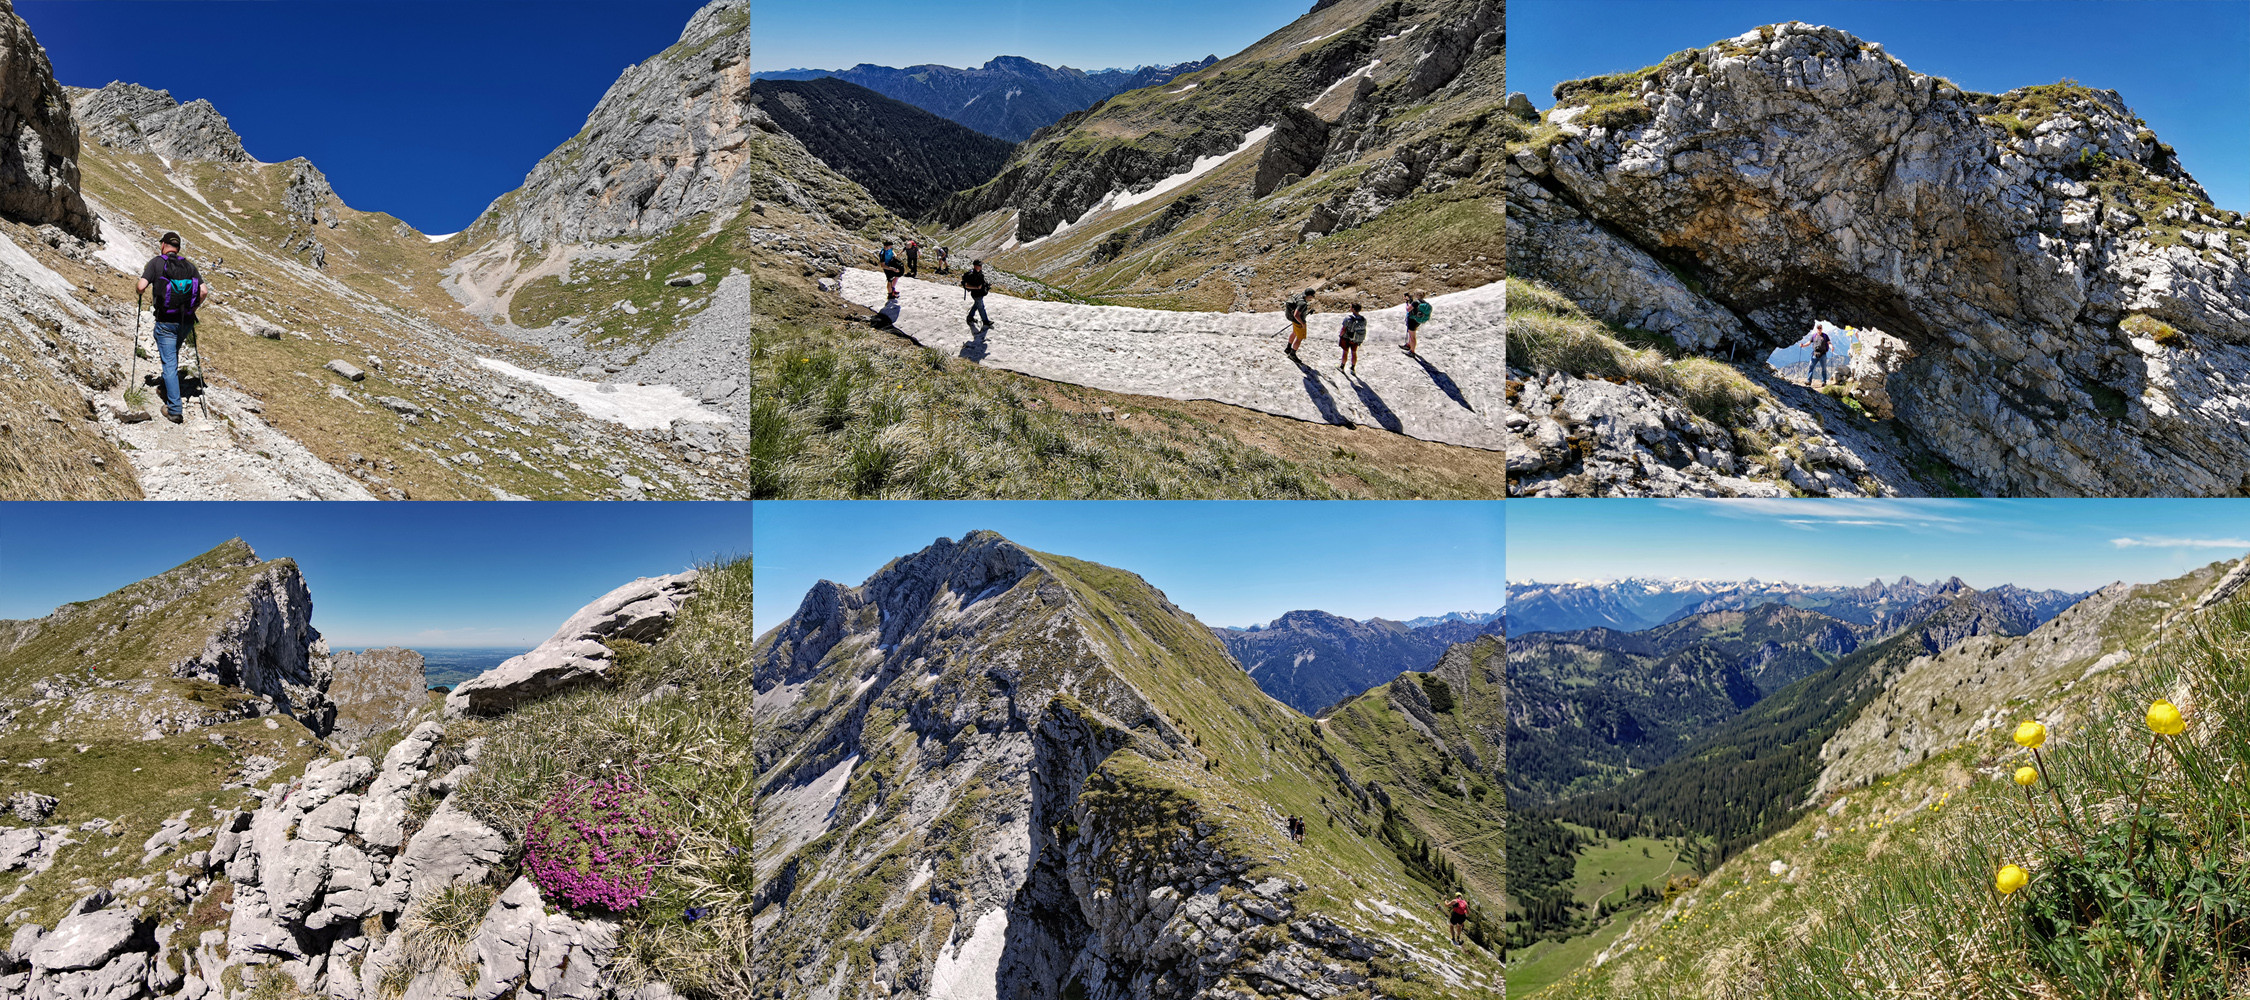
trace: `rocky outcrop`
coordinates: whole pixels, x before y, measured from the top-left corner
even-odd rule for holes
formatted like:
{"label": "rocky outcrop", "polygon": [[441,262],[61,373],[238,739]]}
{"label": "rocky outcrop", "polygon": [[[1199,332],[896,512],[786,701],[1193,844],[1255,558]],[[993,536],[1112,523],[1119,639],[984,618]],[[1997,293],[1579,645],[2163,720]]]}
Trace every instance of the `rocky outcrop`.
{"label": "rocky outcrop", "polygon": [[1904,344],[1903,361],[1882,378],[1885,401],[1909,430],[1989,493],[2036,495],[2224,495],[2250,491],[2250,459],[2239,446],[2250,418],[2250,222],[2215,208],[2167,147],[2113,93],[2060,84],[1980,96],[1912,71],[1875,45],[1836,29],[1789,23],[1759,29],[1640,72],[1566,84],[1545,123],[1560,131],[1551,143],[1518,148],[1508,167],[1511,272],[1552,285],[1603,319],[1666,334],[1690,350],[1759,352],[1794,341],[1816,318],[1882,330]]}
{"label": "rocky outcrop", "polygon": [[150,89],[134,83],[114,82],[100,89],[68,88],[73,111],[84,139],[128,153],[153,154],[173,160],[256,163],[226,119],[208,100],[199,99],[181,105],[168,91]]}
{"label": "rocky outcrop", "polygon": [[243,604],[217,623],[200,652],[169,667],[173,676],[199,679],[245,691],[261,700],[272,711],[293,716],[316,733],[326,734],[333,725],[337,707],[326,696],[332,675],[325,641],[310,623],[312,607],[310,594],[295,563],[277,559],[252,576],[240,596]]}
{"label": "rocky outcrop", "polygon": [[63,87],[55,79],[47,54],[8,0],[0,0],[0,215],[35,224],[50,223],[81,239],[96,238],[96,222],[80,191],[79,165],[80,134]]}
{"label": "rocky outcrop", "polygon": [[1326,156],[1330,130],[1329,123],[1303,107],[1285,107],[1275,123],[1275,129],[1261,152],[1253,185],[1253,196],[1262,198],[1276,189],[1313,173]]}
{"label": "rocky outcrop", "polygon": [[612,591],[576,612],[550,639],[529,652],[510,659],[455,688],[445,700],[448,715],[497,713],[524,702],[599,681],[613,664],[614,652],[609,644],[620,640],[648,644],[664,636],[684,603],[694,595],[698,574],[692,570],[668,576],[638,579]]}
{"label": "rocky outcrop", "polygon": [[502,235],[533,244],[600,240],[626,234],[657,234],[687,216],[741,204],[749,195],[756,170],[744,171],[751,131],[772,126],[770,117],[750,115],[750,4],[744,0],[713,0],[692,17],[675,46],[626,71],[606,92],[577,136],[539,162],[519,189],[495,202],[485,213]]}
{"label": "rocky outcrop", "polygon": [[330,659],[333,677],[327,694],[336,707],[335,729],[332,738],[354,748],[366,737],[401,725],[411,719],[427,700],[423,656],[417,651],[395,647],[334,654]]}

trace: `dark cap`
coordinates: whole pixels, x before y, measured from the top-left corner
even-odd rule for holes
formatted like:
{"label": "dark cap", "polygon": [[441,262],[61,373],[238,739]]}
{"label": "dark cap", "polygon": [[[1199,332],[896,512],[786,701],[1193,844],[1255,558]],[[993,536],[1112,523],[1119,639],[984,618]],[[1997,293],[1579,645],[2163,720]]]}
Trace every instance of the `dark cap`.
{"label": "dark cap", "polygon": [[160,239],[160,245],[168,245],[177,248],[183,246],[181,238],[176,232],[166,231]]}

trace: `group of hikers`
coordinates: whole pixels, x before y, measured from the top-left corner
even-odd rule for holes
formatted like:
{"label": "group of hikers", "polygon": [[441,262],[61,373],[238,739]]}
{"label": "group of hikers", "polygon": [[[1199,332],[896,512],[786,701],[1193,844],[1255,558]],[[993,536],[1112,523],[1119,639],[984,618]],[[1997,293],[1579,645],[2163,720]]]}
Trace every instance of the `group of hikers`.
{"label": "group of hikers", "polygon": [[[1455,897],[1443,905],[1448,915],[1452,944],[1462,945],[1464,929],[1470,906],[1465,897],[1465,889],[1457,888]],[[1286,830],[1293,842],[1302,842],[1306,832],[1306,824],[1303,818],[1292,814],[1286,818]]]}
{"label": "group of hikers", "polygon": [[[1343,320],[1339,332],[1339,369],[1355,374],[1360,348],[1367,338],[1367,323],[1360,304],[1354,302]],[[1283,312],[1291,325],[1289,340],[1283,351],[1294,360],[1308,333],[1307,327],[1318,288],[1309,288],[1305,292],[1285,298]],[[1418,330],[1431,316],[1431,305],[1421,293],[1410,291],[1404,296],[1406,343],[1399,348],[1410,356],[1418,356]]]}
{"label": "group of hikers", "polygon": [[[900,299],[897,283],[901,277],[919,277],[920,243],[909,238],[901,249],[895,240],[885,239],[876,259],[886,280],[887,302]],[[1339,369],[1355,375],[1360,350],[1369,332],[1361,304],[1353,302],[1339,329]],[[1285,298],[1283,312],[1290,324],[1290,334],[1283,352],[1295,361],[1306,338],[1318,287]],[[960,284],[972,304],[965,320],[968,325],[989,330],[994,326],[983,302],[993,286],[983,269],[984,262],[977,258],[961,278]],[[1404,295],[1406,342],[1399,348],[1410,356],[1418,357],[1418,330],[1430,320],[1432,308],[1426,296],[1415,290]],[[936,249],[937,273],[948,273],[949,247]]]}

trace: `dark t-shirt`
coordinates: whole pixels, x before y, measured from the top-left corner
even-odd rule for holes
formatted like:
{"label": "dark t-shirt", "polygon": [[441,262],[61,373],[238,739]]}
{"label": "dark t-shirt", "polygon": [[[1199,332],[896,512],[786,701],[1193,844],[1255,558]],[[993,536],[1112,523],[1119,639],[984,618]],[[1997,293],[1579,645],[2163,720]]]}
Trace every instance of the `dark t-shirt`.
{"label": "dark t-shirt", "polygon": [[149,283],[156,317],[159,321],[172,322],[182,318],[178,312],[165,308],[165,294],[161,285],[165,280],[192,279],[200,280],[200,275],[193,263],[183,257],[166,257],[161,255],[151,259],[144,269],[142,278]]}
{"label": "dark t-shirt", "polygon": [[973,270],[963,277],[962,284],[976,299],[982,299],[990,289],[989,281],[981,271]]}

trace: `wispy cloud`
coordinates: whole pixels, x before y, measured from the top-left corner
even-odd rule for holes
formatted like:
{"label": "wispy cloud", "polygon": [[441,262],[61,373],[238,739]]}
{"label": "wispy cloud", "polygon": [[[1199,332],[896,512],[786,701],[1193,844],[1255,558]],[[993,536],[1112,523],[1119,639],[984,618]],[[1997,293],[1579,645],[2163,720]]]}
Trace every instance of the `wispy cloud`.
{"label": "wispy cloud", "polygon": [[1673,509],[1732,519],[1761,521],[1801,530],[1847,527],[1865,527],[1945,532],[1969,532],[1993,522],[1969,502],[1933,500],[1827,500],[1742,498],[1722,500],[1684,500],[1660,501]]}
{"label": "wispy cloud", "polygon": [[2204,548],[2250,550],[2250,539],[2234,538],[2174,538],[2158,537],[2125,537],[2112,539],[2111,544],[2118,549],[2139,548]]}

